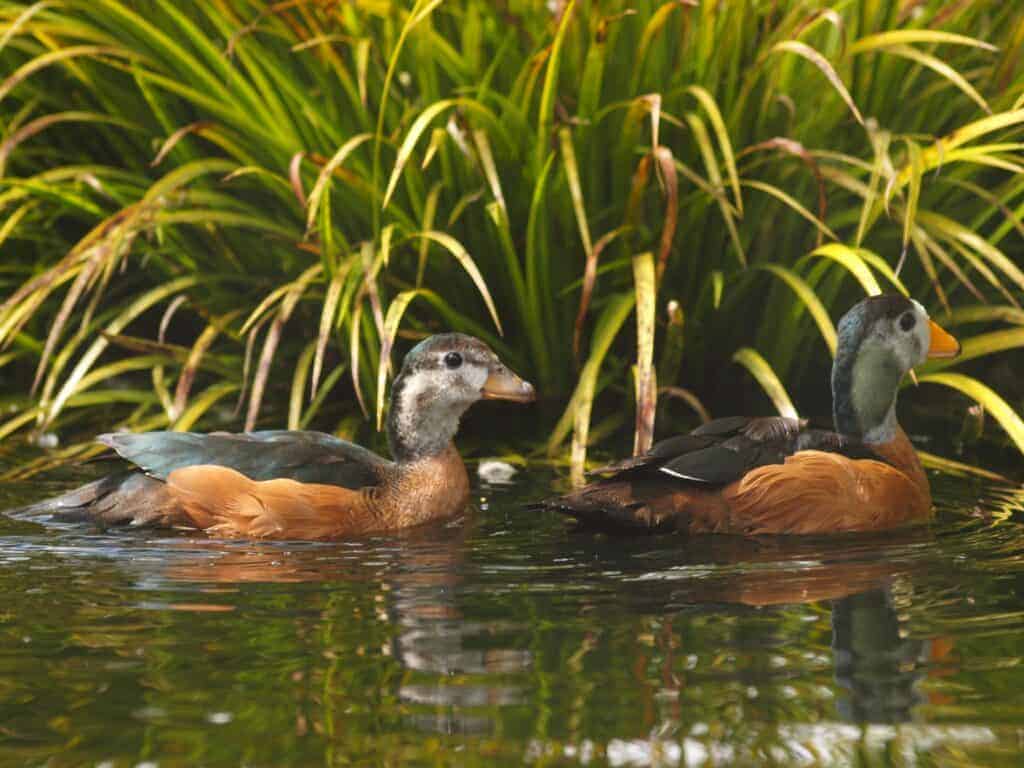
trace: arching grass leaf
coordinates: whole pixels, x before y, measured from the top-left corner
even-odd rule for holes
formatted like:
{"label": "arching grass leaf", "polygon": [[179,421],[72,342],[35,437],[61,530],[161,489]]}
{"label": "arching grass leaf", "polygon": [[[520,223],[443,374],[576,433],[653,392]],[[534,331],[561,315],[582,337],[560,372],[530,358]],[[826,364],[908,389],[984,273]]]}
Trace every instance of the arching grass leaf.
{"label": "arching grass leaf", "polygon": [[828,312],[815,292],[800,276],[788,268],[775,264],[757,265],[757,268],[769,272],[784,281],[797,295],[812,316],[830,352],[834,356],[836,351],[837,339],[836,329],[829,316]]}
{"label": "arching grass leaf", "polygon": [[818,51],[802,42],[794,40],[788,40],[777,43],[770,51],[775,52],[790,52],[805,58],[817,67],[825,76],[860,124],[864,126],[864,120],[848,90],[830,62]]}
{"label": "arching grass leaf", "polygon": [[971,377],[955,373],[935,373],[919,377],[921,383],[933,383],[953,388],[982,405],[996,420],[1005,431],[1020,452],[1024,453],[1024,421],[1003,398],[986,385]]}
{"label": "arching grass leaf", "polygon": [[798,414],[787,392],[768,362],[757,352],[751,348],[745,347],[737,351],[733,356],[733,361],[743,366],[761,386],[781,416],[792,418],[797,418]]}

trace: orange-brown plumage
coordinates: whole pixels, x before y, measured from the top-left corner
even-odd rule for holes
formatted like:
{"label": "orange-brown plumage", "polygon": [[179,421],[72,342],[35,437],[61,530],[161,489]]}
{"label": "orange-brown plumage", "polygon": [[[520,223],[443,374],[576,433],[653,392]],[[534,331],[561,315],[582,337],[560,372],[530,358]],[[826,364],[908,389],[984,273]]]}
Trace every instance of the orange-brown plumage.
{"label": "orange-brown plumage", "polygon": [[860,532],[890,528],[927,520],[931,513],[931,497],[899,469],[879,461],[850,459],[842,455],[812,450],[800,452],[787,458],[784,464],[759,467],[722,490],[721,497],[730,510],[725,532],[752,535],[771,533],[802,534],[821,534],[839,532]]}
{"label": "orange-brown plumage", "polygon": [[638,530],[675,530],[692,534],[819,534],[883,530],[927,521],[932,515],[929,483],[910,441],[895,420],[896,389],[902,376],[929,353],[951,356],[959,349],[955,341],[928,319],[921,306],[902,297],[876,297],[862,301],[840,322],[840,338],[832,380],[837,431],[808,428],[806,422],[783,418],[744,419],[740,417],[719,419],[689,434],[657,443],[648,453],[598,470],[611,475],[571,493],[539,504],[587,523]]}
{"label": "orange-brown plumage", "polygon": [[23,511],[91,519],[106,525],[129,524],[198,529],[216,537],[321,540],[400,530],[461,514],[470,499],[467,471],[452,441],[464,412],[479,399],[533,400],[534,388],[507,369],[485,343],[461,334],[447,334],[428,338],[409,353],[393,387],[387,435],[394,461],[389,461],[364,448],[323,433],[298,431],[274,431],[238,434],[145,433],[104,435],[99,439],[136,467]]}
{"label": "orange-brown plumage", "polygon": [[304,483],[284,478],[256,482],[230,468],[212,465],[201,465],[182,468],[171,472],[165,485],[183,524],[223,538],[260,538],[316,540],[336,539],[410,527],[456,515],[464,509],[469,497],[468,475],[454,445],[441,454],[412,462],[387,477],[381,485],[370,488],[350,489],[328,484]]}

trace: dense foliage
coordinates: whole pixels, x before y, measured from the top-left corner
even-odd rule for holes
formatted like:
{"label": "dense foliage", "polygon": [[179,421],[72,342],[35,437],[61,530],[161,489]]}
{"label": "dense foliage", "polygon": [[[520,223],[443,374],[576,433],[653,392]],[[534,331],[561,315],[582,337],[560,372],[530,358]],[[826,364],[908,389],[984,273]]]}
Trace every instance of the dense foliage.
{"label": "dense foliage", "polygon": [[[992,361],[1023,345],[1024,159],[1024,6],[999,0],[866,0],[821,4],[802,0],[540,1],[242,0],[58,0],[0,3],[0,297],[0,372],[11,395],[0,438],[73,428],[99,408],[105,428],[314,426],[350,434],[381,408],[394,341],[452,328],[480,335],[545,396],[535,430],[556,456],[568,442],[580,466],[588,443],[636,423],[638,444],[649,440],[656,392],[689,405],[660,416],[690,424],[749,380],[732,361],[746,368],[783,412],[792,409],[784,383],[817,412],[827,412],[825,376],[838,316],[864,291],[908,290],[966,342],[962,360],[928,369],[921,381],[951,387],[980,402],[1001,426],[989,432],[1024,449],[1019,393],[991,388]],[[57,451],[57,460],[91,451],[84,443]]]}

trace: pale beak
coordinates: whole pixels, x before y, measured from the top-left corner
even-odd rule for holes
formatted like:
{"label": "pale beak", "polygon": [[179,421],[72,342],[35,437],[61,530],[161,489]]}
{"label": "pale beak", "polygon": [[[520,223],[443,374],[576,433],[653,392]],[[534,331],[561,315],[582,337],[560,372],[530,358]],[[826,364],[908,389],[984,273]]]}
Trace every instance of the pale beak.
{"label": "pale beak", "polygon": [[488,377],[481,391],[481,398],[488,399],[506,400],[523,403],[530,402],[536,400],[536,394],[533,386],[503,366],[493,370]]}
{"label": "pale beak", "polygon": [[960,343],[950,334],[933,321],[930,320],[930,345],[927,355],[928,358],[954,358],[958,356],[961,350]]}

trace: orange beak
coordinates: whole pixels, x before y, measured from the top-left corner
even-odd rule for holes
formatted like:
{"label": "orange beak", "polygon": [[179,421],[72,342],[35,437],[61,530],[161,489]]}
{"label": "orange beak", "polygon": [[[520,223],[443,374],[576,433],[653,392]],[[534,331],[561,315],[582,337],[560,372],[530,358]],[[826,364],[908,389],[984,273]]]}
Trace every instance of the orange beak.
{"label": "orange beak", "polygon": [[536,399],[535,391],[532,385],[502,366],[489,375],[481,391],[482,398],[506,400],[525,403]]}
{"label": "orange beak", "polygon": [[927,354],[928,358],[954,358],[959,355],[961,348],[960,343],[950,334],[933,321],[929,321],[930,329],[930,346]]}

